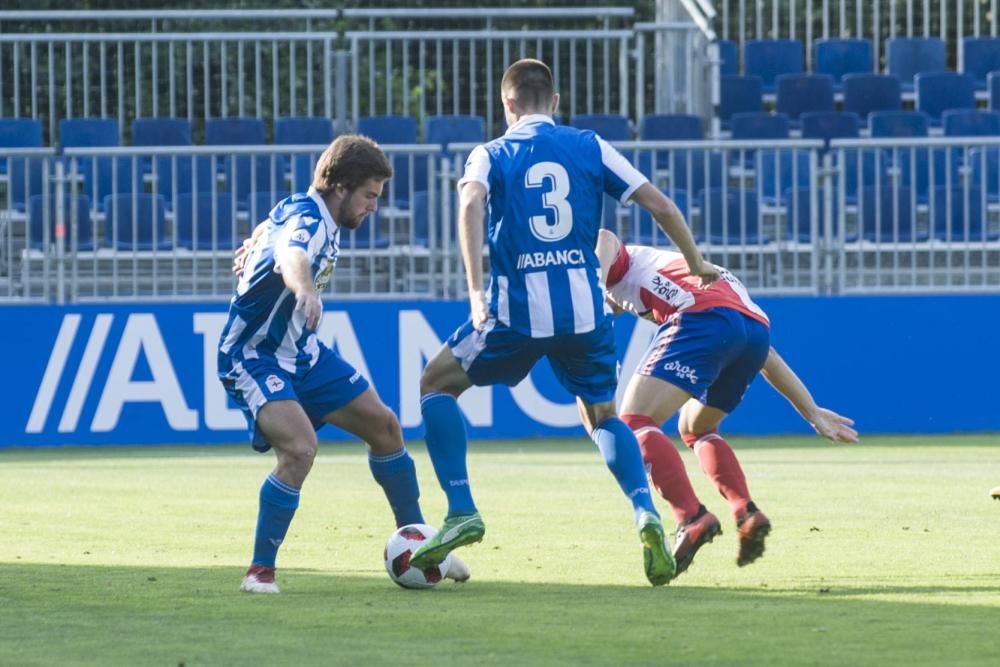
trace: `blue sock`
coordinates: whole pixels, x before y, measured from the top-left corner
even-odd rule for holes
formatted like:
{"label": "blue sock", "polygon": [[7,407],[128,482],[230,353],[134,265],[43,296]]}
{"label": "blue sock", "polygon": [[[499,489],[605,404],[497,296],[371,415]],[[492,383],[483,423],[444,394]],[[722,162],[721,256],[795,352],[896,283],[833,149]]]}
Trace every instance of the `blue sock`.
{"label": "blue sock", "polygon": [[448,515],[475,513],[476,508],[471,495],[466,464],[467,440],[464,420],[454,396],[442,393],[424,395],[421,400],[421,410],[425,427],[427,448],[439,482],[448,499]]}
{"label": "blue sock", "polygon": [[419,491],[414,462],[404,447],[403,449],[380,457],[369,452],[369,467],[376,482],[382,487],[394,515],[397,527],[414,523],[425,523],[419,505]]}
{"label": "blue sock", "polygon": [[259,510],[252,564],[274,567],[277,552],[286,534],[299,502],[299,490],[281,481],[272,473],[265,480],[261,488]]}
{"label": "blue sock", "polygon": [[647,511],[659,516],[654,506],[650,492],[640,449],[634,434],[630,428],[617,417],[611,417],[601,422],[591,435],[592,440],[596,443],[609,469],[615,477],[624,493],[632,503],[637,519],[641,511]]}

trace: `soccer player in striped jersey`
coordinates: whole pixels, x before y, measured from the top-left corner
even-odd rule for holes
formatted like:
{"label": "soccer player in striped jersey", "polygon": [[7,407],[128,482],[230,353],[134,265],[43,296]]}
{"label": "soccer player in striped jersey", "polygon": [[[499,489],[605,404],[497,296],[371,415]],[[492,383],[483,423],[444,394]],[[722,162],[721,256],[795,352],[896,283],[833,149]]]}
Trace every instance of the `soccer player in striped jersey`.
{"label": "soccer player in striped jersey", "polygon": [[660,427],[680,409],[679,430],[684,443],[694,451],[704,472],[729,503],[735,518],[740,542],[737,564],[743,567],[762,555],[771,524],[751,499],[743,472],[733,451],[718,431],[721,421],[738,405],[750,383],[761,370],[766,378],[822,436],[835,442],[854,443],[859,439],[852,420],[817,405],[808,390],[770,344],[769,320],[763,310],[753,302],[743,284],[729,271],[719,268],[722,279],[704,290],[690,273],[680,253],[643,246],[623,245],[613,233],[601,229],[597,249],[610,303],[615,309],[653,320],[660,327],[626,389],[621,409],[622,420],[636,433],[651,480],[663,498],[669,503],[679,525],[673,550],[678,574],[687,569],[699,548],[721,533],[720,521],[698,501],[676,448]]}
{"label": "soccer player in striped jersey", "polygon": [[[458,329],[428,364],[421,379],[422,410],[428,448],[438,479],[448,498],[448,513],[440,532],[414,553],[411,563],[420,568],[439,563],[454,548],[482,540],[486,528],[472,499],[466,465],[467,438],[456,398],[472,385],[518,384],[541,357],[547,357],[560,383],[576,397],[585,422],[594,425],[591,436],[633,508],[643,550],[646,578],[654,585],[663,585],[674,575],[674,563],[649,491],[638,445],[632,431],[616,416],[614,399],[618,372],[611,318],[604,305],[604,291],[595,250],[605,192],[623,203],[633,201],[647,209],[682,251],[689,270],[706,286],[718,278],[718,271],[701,257],[678,209],[619,153],[593,132],[555,125],[552,118],[558,104],[550,68],[539,60],[523,59],[510,66],[501,81],[501,97],[509,130],[501,137],[475,149],[467,161],[460,187],[458,231],[470,295],[471,319]],[[491,272],[489,290],[482,291],[483,220],[488,209],[487,229]]]}
{"label": "soccer player in striped jersey", "polygon": [[[252,447],[261,452],[274,448],[278,464],[261,486],[253,558],[240,587],[244,592],[277,593],[274,561],[299,502],[300,489],[312,466],[318,447],[316,432],[323,424],[333,424],[367,442],[371,472],[386,494],[397,524],[423,523],[414,464],[404,446],[398,421],[361,374],[318,340],[315,332],[322,314],[321,290],[327,285],[338,256],[340,229],[356,230],[376,205],[392,169],[385,155],[373,141],[361,136],[339,136],[317,161],[311,189],[279,201],[236,257],[234,269],[241,275],[219,346],[218,369],[221,382],[246,415]],[[450,577],[461,580],[469,577],[465,565],[453,563]]]}

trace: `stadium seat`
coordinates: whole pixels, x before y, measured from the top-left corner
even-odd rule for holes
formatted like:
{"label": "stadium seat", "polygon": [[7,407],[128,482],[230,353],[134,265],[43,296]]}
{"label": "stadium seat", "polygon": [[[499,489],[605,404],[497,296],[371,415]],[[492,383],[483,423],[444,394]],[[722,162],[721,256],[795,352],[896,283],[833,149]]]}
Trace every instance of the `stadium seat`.
{"label": "stadium seat", "polygon": [[950,72],[937,72],[935,73],[918,73],[915,77],[916,99],[916,110],[921,111],[928,114],[932,125],[936,126],[940,125],[942,111],[956,109],[974,109],[976,106],[974,78],[969,74]]}
{"label": "stadium seat", "polygon": [[220,191],[215,175],[221,170],[226,158],[222,156],[201,154],[199,155],[157,155],[153,162],[153,192],[163,195],[167,199],[168,207],[172,204],[172,200],[175,190],[179,193]]}
{"label": "stadium seat", "polygon": [[[39,120],[26,118],[0,118],[0,148],[34,148],[43,146],[42,126]],[[0,158],[0,174],[7,174],[7,158]]]}
{"label": "stadium seat", "polygon": [[790,136],[788,116],[781,113],[761,112],[740,113],[733,116],[731,120],[732,131],[731,135],[733,139],[786,139]]}
{"label": "stadium seat", "polygon": [[581,129],[594,131],[605,140],[610,142],[619,141],[632,141],[632,131],[629,121],[625,116],[618,114],[580,114],[572,117],[571,126]]}
{"label": "stadium seat", "polygon": [[987,78],[988,98],[988,109],[995,111],[1000,111],[1000,71],[990,72]]}
{"label": "stadium seat", "polygon": [[25,211],[26,204],[32,196],[43,195],[44,181],[43,176],[46,166],[52,171],[53,160],[60,158],[50,158],[46,160],[40,157],[8,157],[8,207],[16,211]]}
{"label": "stadium seat", "polygon": [[177,247],[200,250],[233,250],[248,232],[247,225],[238,223],[233,208],[231,195],[227,193],[201,193],[186,193],[178,195],[174,211],[174,240]]}
{"label": "stadium seat", "polygon": [[821,74],[783,74],[776,78],[776,111],[785,114],[792,123],[797,125],[799,117],[803,112],[816,111],[834,111],[834,99],[833,80],[829,75]]}
{"label": "stadium seat", "polygon": [[983,204],[983,191],[977,187],[965,187],[961,185],[955,185],[949,188],[943,186],[935,188],[931,212],[931,234],[934,239],[947,242],[978,242],[985,239],[996,240],[1000,235],[987,232]]}
{"label": "stadium seat", "polygon": [[[75,163],[82,180],[82,194],[87,195],[93,205],[100,211],[108,195],[139,191],[143,190],[142,177],[143,162],[137,156],[99,157],[75,156]],[[63,148],[120,147],[120,132],[118,123],[115,119],[93,118],[76,118],[62,120],[59,127],[60,143]],[[72,160],[69,165],[69,170],[73,168]]]}
{"label": "stadium seat", "polygon": [[151,118],[136,118],[132,124],[132,146],[188,146],[193,144],[191,121],[186,118],[168,117],[155,117]]}
{"label": "stadium seat", "polygon": [[800,117],[800,121],[803,139],[821,139],[828,145],[830,140],[838,138],[858,138],[861,125],[861,121],[857,114],[852,112],[826,111],[819,111],[815,112],[805,112]]}
{"label": "stadium seat", "polygon": [[676,200],[677,193],[685,193],[687,201],[695,201],[697,195],[706,188],[721,188],[727,177],[727,170],[721,153],[707,151],[703,149],[675,149],[670,152],[667,161],[667,167],[670,177],[670,184],[667,194]]}
{"label": "stadium seat", "polygon": [[208,118],[205,123],[205,145],[229,146],[234,145],[261,145],[266,143],[265,134],[265,127],[263,119],[254,117],[227,117],[225,118]]}
{"label": "stadium seat", "polygon": [[[327,146],[333,141],[335,134],[332,120],[325,117],[286,117],[274,119],[274,143],[280,145]],[[311,184],[314,166],[319,155],[318,151],[284,156],[290,161],[292,189],[298,192],[305,192]]]}
{"label": "stadium seat", "polygon": [[707,241],[713,244],[734,245],[763,244],[769,241],[761,232],[757,191],[751,189],[731,188],[711,188],[703,191],[699,197],[700,222],[695,237],[700,244]]}
{"label": "stadium seat", "polygon": [[954,110],[944,111],[942,115],[942,124],[945,136],[993,136],[1000,135],[1000,112],[992,111],[981,111],[973,109]]}
{"label": "stadium seat", "polygon": [[870,40],[864,39],[849,39],[829,38],[815,41],[815,54],[813,69],[815,73],[828,75],[832,77],[835,90],[839,92],[843,90],[842,79],[844,75],[857,73],[864,74],[869,74],[873,72],[872,44]]}
{"label": "stadium seat", "polygon": [[744,74],[761,76],[764,94],[774,93],[777,76],[781,74],[795,74],[804,72],[804,59],[802,42],[797,40],[781,39],[773,40],[749,40],[744,43]]}
{"label": "stadium seat", "polygon": [[160,195],[133,193],[107,195],[104,205],[105,219],[103,245],[121,250],[140,250],[144,251],[169,248],[171,244],[166,237],[166,207],[164,197]]}
{"label": "stadium seat", "polygon": [[866,119],[870,113],[877,111],[889,111],[902,109],[902,95],[900,81],[896,76],[877,74],[847,74],[842,78],[843,91],[843,111],[856,113],[861,119]]}
{"label": "stadium seat", "polygon": [[[887,187],[889,182],[888,172],[891,165],[891,154],[881,149],[845,149],[834,154],[836,168],[843,173],[843,184],[845,204],[856,205],[859,191],[867,187]],[[844,165],[839,165],[842,159]]]}
{"label": "stadium seat", "polygon": [[962,41],[962,71],[973,76],[977,90],[985,90],[989,72],[1000,70],[1000,37],[965,37]]}
{"label": "stadium seat", "polygon": [[699,140],[704,138],[704,130],[703,119],[699,116],[684,114],[648,114],[642,117],[640,124],[639,139],[644,140],[660,141],[679,140]]}
{"label": "stadium seat", "polygon": [[996,147],[976,148],[969,151],[965,165],[971,166],[970,183],[975,186],[985,190],[988,200],[992,203],[1000,202],[1000,149]]}
{"label": "stadium seat", "polygon": [[[408,209],[412,182],[412,191],[427,190],[427,181],[426,158],[417,156],[412,160],[413,172],[411,180],[411,161],[409,155],[402,153],[392,154],[393,177],[386,186],[384,195],[392,205]],[[356,129],[358,133],[371,138],[378,143],[384,145],[417,145],[417,124],[415,119],[409,116],[387,115],[385,116],[365,116],[358,119]]]}
{"label": "stadium seat", "polygon": [[425,143],[437,144],[441,145],[443,150],[448,143],[482,143],[486,139],[485,122],[481,116],[461,115],[435,115],[427,118],[425,122]]}
{"label": "stadium seat", "polygon": [[[410,240],[412,244],[428,248],[432,247],[431,230],[431,221],[435,220],[433,245],[439,247],[443,244],[442,234],[444,225],[452,223],[444,219],[442,203],[440,196],[436,199],[436,211],[431,211],[429,207],[429,192],[421,191],[414,194],[414,206],[412,235]],[[457,203],[456,190],[450,188],[451,200],[451,220],[457,220]]]}
{"label": "stadium seat", "polygon": [[720,80],[720,100],[718,116],[723,128],[729,128],[732,116],[739,113],[758,112],[763,109],[762,79],[758,76],[722,76]]}
{"label": "stadium seat", "polygon": [[290,193],[283,191],[276,192],[265,190],[251,193],[249,197],[248,214],[250,231],[254,228],[268,217],[270,212],[278,202],[287,197]]}
{"label": "stadium seat", "polygon": [[71,147],[109,147],[120,146],[120,130],[117,120],[105,118],[71,118],[60,121],[59,128],[60,145],[64,148]]}
{"label": "stadium seat", "polygon": [[720,62],[719,67],[719,76],[735,76],[739,74],[738,47],[735,41],[722,39],[717,42]]}
{"label": "stadium seat", "polygon": [[223,156],[224,169],[228,192],[234,193],[241,209],[247,209],[250,193],[264,190],[281,191],[286,190],[286,181],[287,163],[285,154],[271,153],[273,154],[241,155],[231,155]]}
{"label": "stadium seat", "polygon": [[887,73],[899,77],[903,92],[912,91],[914,87],[914,77],[920,73],[946,72],[946,60],[945,43],[938,37],[896,37],[888,40],[886,46]]}
{"label": "stadium seat", "polygon": [[[74,199],[67,195],[65,199],[64,210],[66,228],[65,233],[65,249],[70,252],[74,251],[73,238],[73,225],[76,224],[76,250],[92,250],[94,246],[94,234],[90,211],[90,202],[85,195],[77,195]],[[49,243],[55,243],[56,207],[55,195],[49,195],[46,206],[46,197],[42,195],[32,195],[27,205],[28,223],[28,237],[26,241],[28,246],[35,249],[45,249],[45,225],[46,213],[50,224],[48,234]]]}
{"label": "stadium seat", "polygon": [[925,137],[929,135],[930,120],[927,114],[917,111],[878,111],[869,115],[869,126],[870,136],[874,138],[881,137],[895,137],[899,138],[920,137]]}
{"label": "stadium seat", "polygon": [[[826,219],[825,212],[826,208],[821,189],[817,193],[817,211],[815,233],[813,235],[812,203],[810,198],[813,191],[808,187],[798,187],[785,190],[783,194],[783,200],[787,209],[786,223],[783,232],[785,239],[801,243],[812,243],[826,238]],[[834,194],[832,203],[833,207],[833,213],[831,222],[832,242],[837,243],[839,230],[838,221],[839,198]],[[845,234],[844,242],[851,243],[857,241],[857,236],[853,234]]]}
{"label": "stadium seat", "polygon": [[957,151],[946,148],[909,147],[899,149],[894,159],[900,173],[902,185],[913,189],[916,194],[916,200],[920,203],[926,203],[930,197],[930,191],[936,187],[960,183],[960,162],[961,154]]}
{"label": "stadium seat", "polygon": [[784,206],[782,196],[785,191],[793,187],[808,187],[811,181],[810,160],[810,151],[802,149],[764,149],[757,151],[755,158],[755,171],[762,204],[774,207]]}
{"label": "stadium seat", "polygon": [[861,235],[864,240],[883,243],[921,241],[926,241],[929,235],[915,230],[916,219],[912,212],[912,197],[909,188],[903,187],[894,188],[863,188],[859,216],[859,226],[862,231]]}

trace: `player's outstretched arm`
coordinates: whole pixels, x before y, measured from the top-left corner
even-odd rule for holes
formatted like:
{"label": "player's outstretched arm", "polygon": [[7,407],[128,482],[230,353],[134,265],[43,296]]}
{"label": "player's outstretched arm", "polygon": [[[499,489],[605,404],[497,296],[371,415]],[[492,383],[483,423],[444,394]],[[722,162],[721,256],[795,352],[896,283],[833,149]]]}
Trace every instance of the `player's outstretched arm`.
{"label": "player's outstretched arm", "polygon": [[853,427],[854,422],[849,418],[817,405],[805,385],[781,357],[772,346],[762,371],[765,379],[792,404],[802,417],[816,430],[817,434],[834,442],[847,443],[858,443],[858,433]]}
{"label": "player's outstretched arm", "polygon": [[720,278],[720,273],[714,265],[706,261],[697,247],[682,214],[675,204],[659,190],[647,181],[636,190],[631,199],[648,211],[685,257],[690,274],[701,278],[701,287],[707,287]]}
{"label": "player's outstretched arm", "polygon": [[465,268],[469,293],[472,321],[475,328],[480,329],[488,318],[488,309],[483,288],[482,256],[483,238],[483,223],[485,212],[486,187],[481,182],[471,181],[462,185],[460,192],[458,218],[458,238]]}

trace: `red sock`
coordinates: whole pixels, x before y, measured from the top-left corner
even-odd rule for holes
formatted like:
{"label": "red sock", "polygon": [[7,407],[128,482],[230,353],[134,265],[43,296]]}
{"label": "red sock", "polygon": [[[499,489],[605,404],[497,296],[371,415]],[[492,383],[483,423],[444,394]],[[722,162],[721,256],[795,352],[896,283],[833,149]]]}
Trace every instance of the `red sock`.
{"label": "red sock", "polygon": [[669,503],[678,525],[696,516],[700,509],[700,503],[693,489],[678,451],[672,442],[652,419],[643,415],[625,414],[620,417],[634,432],[639,443],[644,463],[654,486],[661,496]]}
{"label": "red sock", "polygon": [[730,505],[734,516],[738,517],[745,513],[747,505],[751,500],[743,471],[733,451],[724,438],[715,431],[701,434],[683,434],[682,438],[687,446],[693,449],[699,460],[702,469]]}

